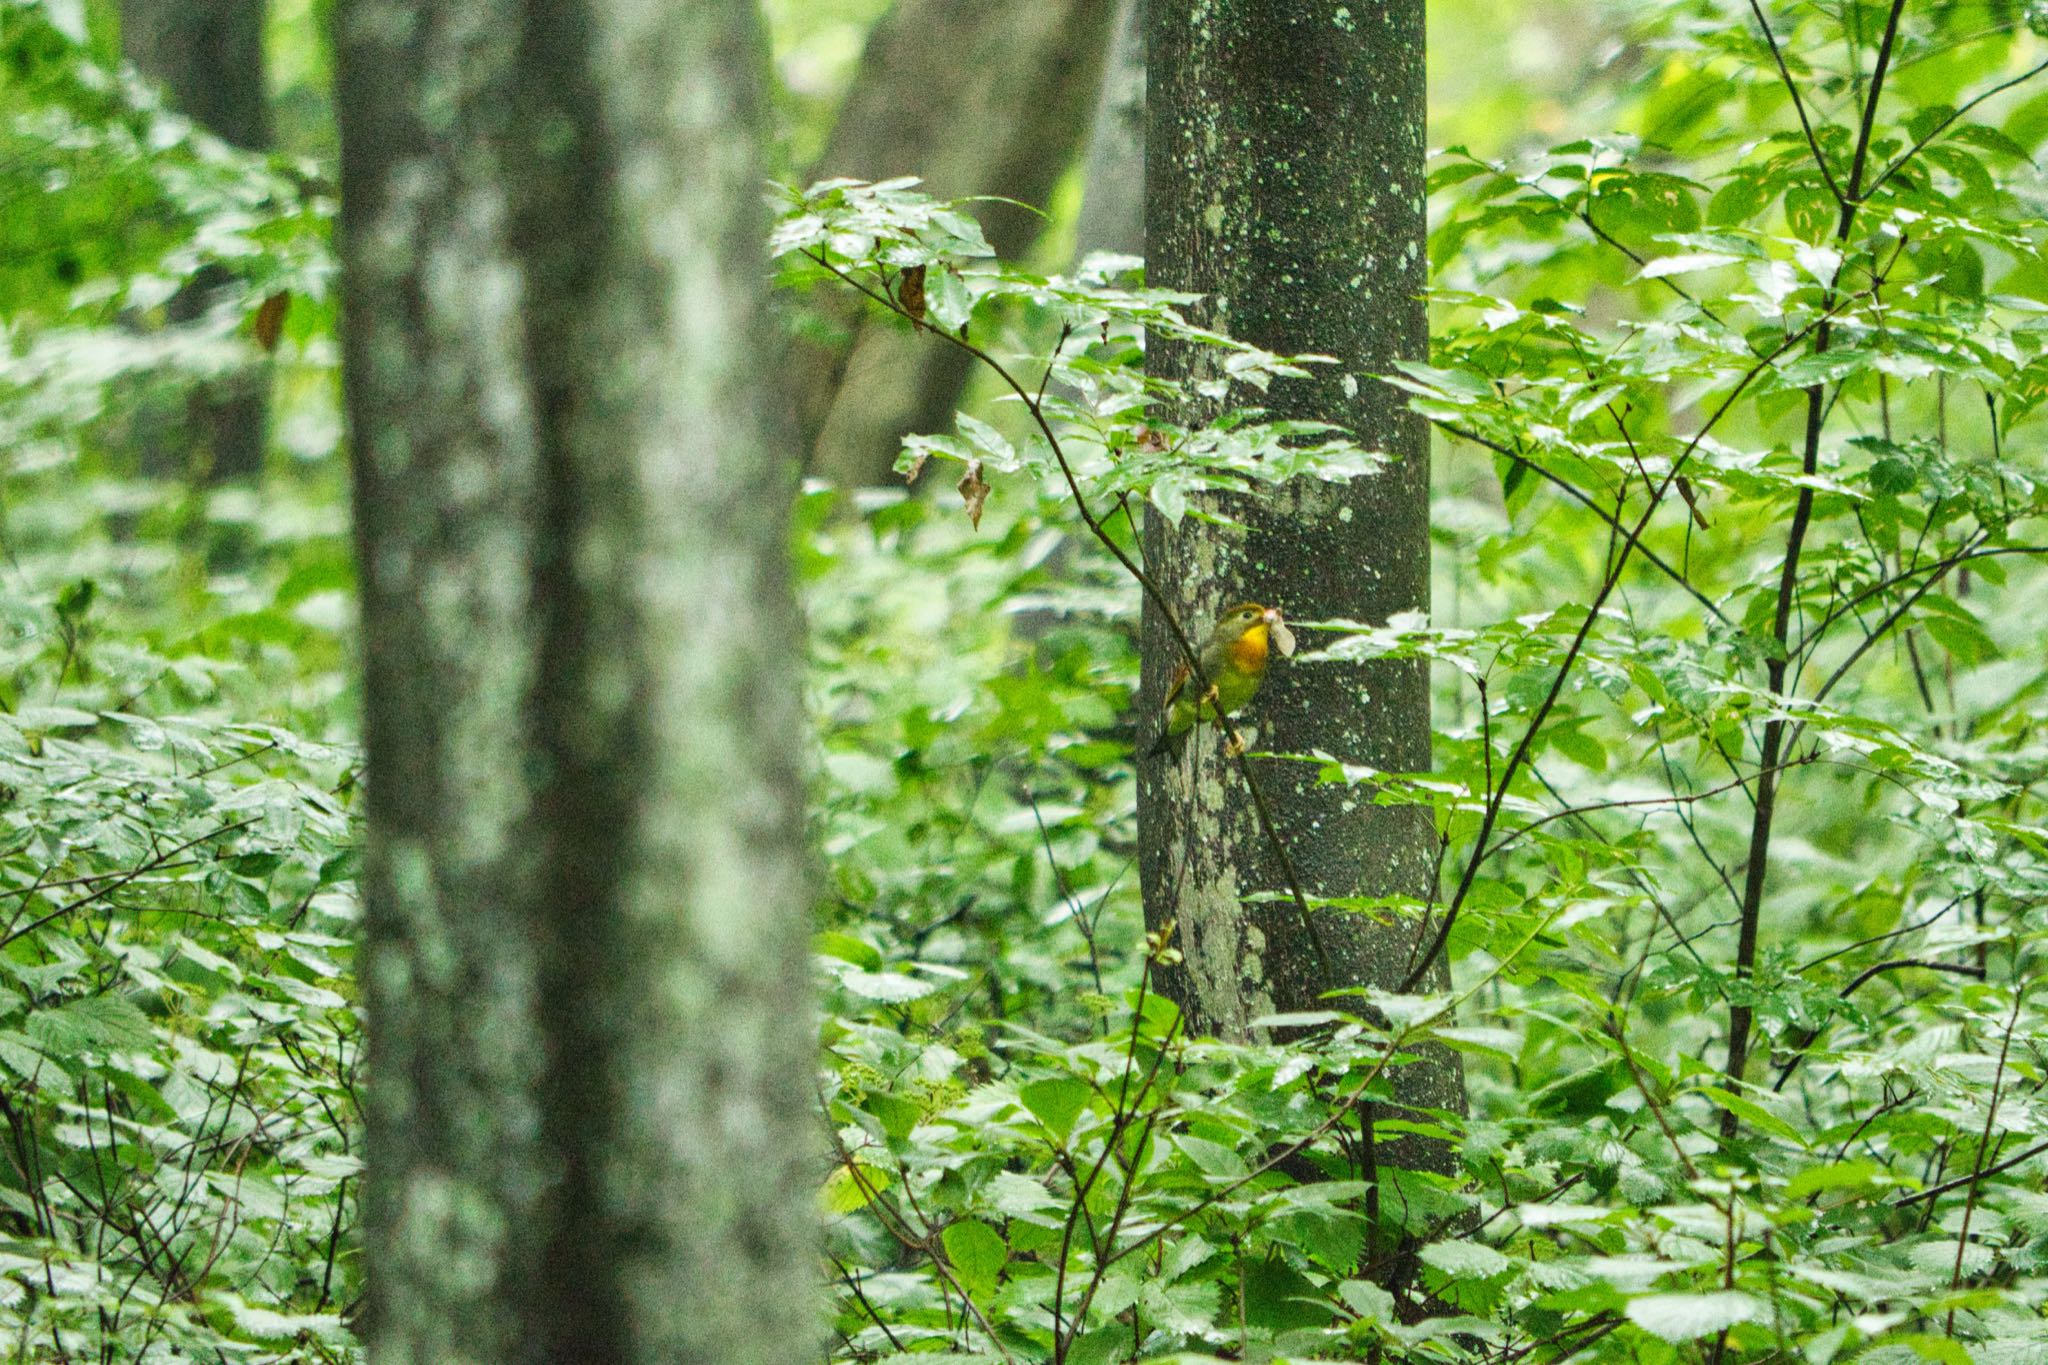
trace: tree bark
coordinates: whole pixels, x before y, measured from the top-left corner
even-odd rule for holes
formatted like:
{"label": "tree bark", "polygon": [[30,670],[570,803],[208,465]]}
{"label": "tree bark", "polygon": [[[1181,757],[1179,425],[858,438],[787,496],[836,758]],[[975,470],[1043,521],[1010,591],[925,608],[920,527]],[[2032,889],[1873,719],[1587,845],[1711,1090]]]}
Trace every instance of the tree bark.
{"label": "tree bark", "polygon": [[1138,0],[1120,1],[1084,158],[1083,201],[1076,229],[1077,259],[1096,251],[1141,256],[1145,248],[1145,140],[1146,78],[1144,40],[1145,6]]}
{"label": "tree bark", "polygon": [[366,1236],[373,1286],[364,1332],[375,1365],[782,1365],[815,1357],[812,1099],[797,681],[801,650],[785,563],[790,486],[763,418],[763,37],[752,0],[344,0],[337,15],[346,398],[355,466],[369,765],[363,980],[370,1023]]}
{"label": "tree bark", "polygon": [[[856,80],[811,179],[845,176],[874,180],[915,173],[936,196],[1001,195],[1041,209],[1073,159],[1088,126],[1115,6],[1107,0],[901,0],[873,30]],[[838,340],[803,339],[793,343],[785,370],[811,472],[846,486],[891,483],[903,435],[950,429],[971,361],[843,301],[825,311]],[[1024,254],[1043,228],[1041,215],[1013,204],[979,205],[990,242],[1007,259]]]}
{"label": "tree bark", "polygon": [[[1213,502],[1242,526],[1147,520],[1147,566],[1192,631],[1240,599],[1281,605],[1295,619],[1342,617],[1375,621],[1429,605],[1427,429],[1376,376],[1400,358],[1425,356],[1423,0],[1352,6],[1317,0],[1246,0],[1230,5],[1153,4],[1148,27],[1148,280],[1162,287],[1205,292],[1204,320],[1263,347],[1336,356],[1311,379],[1280,383],[1265,404],[1275,415],[1337,422],[1396,460],[1385,472],[1344,486],[1302,481],[1271,497]],[[1317,913],[1320,958],[1292,902],[1245,903],[1244,896],[1288,888],[1239,773],[1207,729],[1177,758],[1140,762],[1141,868],[1148,923],[1176,922],[1185,964],[1164,981],[1196,1031],[1243,1039],[1262,1014],[1316,1008],[1331,988],[1399,985],[1411,957],[1413,929],[1344,913]],[[1429,679],[1420,663],[1379,662],[1361,666],[1276,664],[1245,722],[1256,727],[1255,749],[1327,752],[1389,772],[1421,772],[1430,766]],[[1433,834],[1425,812],[1373,806],[1368,792],[1318,784],[1313,766],[1266,760],[1252,765],[1309,896],[1427,895],[1433,876]],[[1407,1103],[1462,1109],[1462,1076],[1453,1058],[1443,1055],[1400,1071],[1399,1092]],[[1156,708],[1178,654],[1158,612],[1147,602],[1141,700]],[[1162,374],[1183,375],[1201,359],[1181,346],[1156,345],[1149,362]],[[1441,1166],[1449,1157],[1439,1146],[1396,1164]]]}
{"label": "tree bark", "polygon": [[[252,151],[268,147],[271,137],[263,48],[264,0],[123,0],[121,15],[122,51],[143,75],[163,86],[172,106],[224,141]],[[171,454],[174,444],[202,454],[199,472],[212,481],[252,477],[261,472],[268,419],[267,368],[260,364],[193,389],[182,422],[182,434],[156,432],[147,437],[147,462],[166,468],[193,466],[189,453],[181,462]],[[171,323],[197,322],[215,305],[227,280],[223,271],[210,265],[172,299],[165,310]]]}

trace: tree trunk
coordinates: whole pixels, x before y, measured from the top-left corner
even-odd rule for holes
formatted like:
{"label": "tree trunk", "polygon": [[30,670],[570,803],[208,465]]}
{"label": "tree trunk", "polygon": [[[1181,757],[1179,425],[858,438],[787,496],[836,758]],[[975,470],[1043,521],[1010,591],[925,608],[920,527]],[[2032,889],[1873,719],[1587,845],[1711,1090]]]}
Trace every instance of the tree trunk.
{"label": "tree trunk", "polygon": [[[223,140],[251,151],[268,147],[271,138],[263,50],[264,0],[123,0],[121,30],[123,53],[143,75],[163,87],[172,106]],[[261,472],[267,427],[267,369],[260,364],[193,389],[181,422],[157,419],[149,426],[184,430],[153,431],[146,439],[145,461],[167,473],[194,469],[211,481],[252,477]],[[207,267],[166,306],[169,320],[180,325],[200,320],[216,302],[227,280],[218,267]]]}
{"label": "tree trunk", "polygon": [[[1115,7],[1106,0],[901,0],[872,31],[856,81],[811,178],[838,176],[879,179],[915,173],[937,196],[1001,195],[1041,209],[1072,161],[1088,126]],[[785,370],[811,472],[846,486],[891,483],[903,435],[949,429],[972,362],[955,348],[936,346],[844,300],[826,307],[829,323],[844,333],[838,341],[802,340],[794,343]],[[1038,236],[1044,219],[1027,208],[991,202],[979,206],[990,242],[1006,259],[1021,256]]]}
{"label": "tree trunk", "polygon": [[[1203,320],[1263,347],[1336,356],[1311,379],[1280,383],[1265,404],[1278,416],[1336,421],[1397,459],[1384,473],[1343,486],[1303,481],[1268,499],[1227,498],[1221,505],[1243,529],[1185,520],[1177,530],[1151,517],[1146,532],[1147,565],[1192,631],[1240,599],[1281,605],[1295,619],[1343,617],[1376,621],[1429,604],[1427,431],[1394,390],[1374,380],[1398,358],[1425,355],[1423,0],[1370,5],[1250,0],[1233,6],[1152,5],[1148,31],[1148,280],[1159,286],[1207,293]],[[1244,903],[1244,896],[1288,888],[1238,772],[1206,729],[1178,757],[1140,762],[1141,867],[1148,923],[1177,922],[1185,964],[1165,981],[1195,1031],[1243,1039],[1261,1014],[1317,1008],[1323,991],[1353,985],[1398,986],[1410,962],[1413,929],[1331,911],[1316,915],[1321,956],[1291,902]],[[1429,679],[1420,663],[1381,662],[1357,667],[1276,664],[1245,722],[1258,730],[1254,749],[1327,752],[1386,771],[1421,772],[1430,766]],[[1256,760],[1252,766],[1309,896],[1426,895],[1433,879],[1433,836],[1426,813],[1373,806],[1369,793],[1317,783],[1313,766]],[[1441,1055],[1400,1072],[1401,1097],[1416,1104],[1462,1108],[1461,1071]],[[1142,700],[1156,707],[1178,655],[1158,612],[1146,604]],[[1199,359],[1181,347],[1156,345],[1151,360],[1158,373],[1181,375]],[[1397,1164],[1442,1165],[1441,1148]]]}
{"label": "tree trunk", "polygon": [[789,485],[763,414],[763,37],[752,0],[657,4],[604,0],[344,0],[337,15],[346,389],[356,476],[370,770],[363,979],[370,1022],[366,1236],[373,1284],[365,1335],[376,1365],[780,1365],[815,1358],[812,1100],[797,681],[801,653],[785,562]]}
{"label": "tree trunk", "polygon": [[1076,231],[1077,259],[1095,251],[1141,256],[1145,248],[1145,134],[1146,82],[1144,43],[1145,6],[1138,0],[1120,0],[1084,160],[1083,200]]}

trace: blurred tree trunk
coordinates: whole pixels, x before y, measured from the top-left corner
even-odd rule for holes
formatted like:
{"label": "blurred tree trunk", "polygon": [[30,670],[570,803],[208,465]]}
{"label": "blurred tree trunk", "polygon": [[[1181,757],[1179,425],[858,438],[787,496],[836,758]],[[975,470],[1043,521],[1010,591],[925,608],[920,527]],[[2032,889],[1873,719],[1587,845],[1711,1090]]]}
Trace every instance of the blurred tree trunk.
{"label": "blurred tree trunk", "polygon": [[[122,0],[121,33],[124,54],[144,76],[163,87],[172,106],[226,142],[252,151],[267,148],[271,139],[263,46],[264,0]],[[147,461],[170,473],[193,467],[215,482],[260,474],[266,438],[268,374],[258,365],[193,389],[182,423],[162,422],[165,427],[183,426],[182,435],[158,430],[145,437]],[[224,272],[209,265],[171,300],[166,310],[172,323],[194,323],[214,305],[225,282]]]}
{"label": "blurred tree trunk", "polygon": [[1097,251],[1142,256],[1145,248],[1145,134],[1146,86],[1144,37],[1145,7],[1139,0],[1120,1],[1084,159],[1084,196],[1076,232],[1076,259]]}
{"label": "blurred tree trunk", "polygon": [[[992,193],[1043,208],[1087,133],[1115,7],[1106,0],[900,0],[871,33],[856,80],[811,178],[921,176],[931,193],[945,198]],[[847,486],[895,482],[892,470],[904,434],[949,429],[972,362],[953,348],[933,344],[843,301],[820,305],[833,338],[808,337],[794,342],[784,370],[810,472]],[[1040,233],[1044,219],[1014,205],[984,204],[980,212],[991,243],[1005,258],[1023,255]]]}
{"label": "blurred tree trunk", "polygon": [[337,17],[345,357],[362,582],[369,782],[364,981],[370,1024],[366,1236],[373,1284],[364,1332],[376,1365],[781,1365],[816,1358],[813,1104],[797,684],[801,650],[785,563],[790,483],[763,415],[763,36],[753,0],[642,6],[595,0],[343,0]]}
{"label": "blurred tree trunk", "polygon": [[[1345,617],[1375,622],[1429,605],[1428,433],[1394,390],[1372,379],[1399,357],[1424,357],[1424,0],[1342,6],[1296,0],[1256,0],[1195,15],[1187,6],[1154,4],[1148,27],[1148,268],[1153,285],[1209,294],[1202,319],[1265,348],[1336,356],[1311,379],[1280,383],[1265,404],[1278,416],[1335,421],[1398,459],[1385,473],[1344,486],[1304,481],[1267,500],[1228,499],[1221,507],[1243,527],[1147,519],[1147,565],[1192,632],[1239,599],[1279,604],[1295,619]],[[1165,982],[1196,1031],[1243,1039],[1261,1014],[1317,1008],[1323,991],[1352,985],[1398,986],[1409,964],[1413,929],[1325,911],[1315,918],[1329,964],[1324,971],[1292,902],[1244,903],[1250,894],[1287,886],[1234,765],[1204,730],[1181,758],[1140,762],[1141,872],[1148,923],[1177,922],[1185,964]],[[1262,750],[1327,752],[1386,771],[1419,772],[1430,767],[1429,678],[1420,663],[1384,662],[1358,667],[1276,664],[1247,719]],[[1253,767],[1309,896],[1427,895],[1433,878],[1433,833],[1424,811],[1374,807],[1367,794],[1317,782],[1313,766],[1256,760]],[[1462,1078],[1453,1058],[1403,1068],[1397,1088],[1415,1104],[1462,1109]],[[1146,603],[1142,700],[1155,709],[1178,655],[1156,609]],[[1181,375],[1200,359],[1182,347],[1158,345],[1150,358],[1158,373]],[[1409,1150],[1396,1164],[1443,1166],[1448,1152]]]}

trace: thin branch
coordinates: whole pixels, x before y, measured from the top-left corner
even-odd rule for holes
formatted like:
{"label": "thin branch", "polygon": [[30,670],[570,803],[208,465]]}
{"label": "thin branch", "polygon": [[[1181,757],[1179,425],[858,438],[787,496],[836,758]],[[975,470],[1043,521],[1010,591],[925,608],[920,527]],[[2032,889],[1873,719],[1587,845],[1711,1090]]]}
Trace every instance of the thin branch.
{"label": "thin branch", "polygon": [[[1431,418],[1432,423],[1447,434],[1479,445],[1514,462],[1550,482],[1598,516],[1615,532],[1621,532],[1618,518],[1569,481],[1506,446],[1446,420]],[[1639,552],[1645,560],[1685,590],[1710,613],[1725,624],[1730,624],[1726,615],[1717,604],[1676,569],[1647,546],[1641,546]]]}
{"label": "thin branch", "polygon": [[[1951,569],[1979,560],[2016,555],[2031,556],[2048,554],[2048,545],[1998,546],[1991,549],[1967,548],[1938,561],[1931,561],[1900,572],[1871,585],[1831,610],[1819,623],[1807,631],[1793,651],[1795,656],[1808,654],[1817,647],[1821,638],[1832,625],[1870,599],[1924,574],[1944,575]],[[1973,541],[1973,546],[1981,546],[1985,542],[1980,538]]]}
{"label": "thin branch", "polygon": [[2048,1141],[2043,1141],[1993,1165],[1915,1193],[1899,1197],[1893,1201],[1893,1207],[1904,1207],[1914,1203],[1934,1199],[1955,1189],[1982,1181],[2026,1162],[2048,1150]]}
{"label": "thin branch", "polygon": [[[2012,1009],[2002,1036],[1993,1089],[1973,1161],[1973,1176],[1983,1169],[1985,1157],[2000,1105],[2012,1038],[2031,983],[2023,981],[2016,989]],[[1951,1296],[1960,1287],[1972,1220],[1980,1191],[1980,1181],[1973,1179],[1968,1183],[1965,1206],[1958,1233],[1950,1289]],[[1946,1314],[1945,1333],[1952,1338],[1956,1311],[1952,1305]]]}
{"label": "thin branch", "polygon": [[1768,46],[1793,105],[1813,158],[1837,204],[1846,204],[1846,197],[1834,176],[1831,167],[1818,142],[1797,83],[1790,72],[1780,47],[1758,0],[1749,0],[1749,5]]}
{"label": "thin branch", "polygon": [[96,890],[78,898],[31,922],[0,937],[0,950],[54,921],[109,897],[116,891],[149,873],[160,870],[179,854],[211,839],[216,839],[243,829],[255,822],[254,816],[219,827],[193,838],[118,877]]}
{"label": "thin branch", "polygon": [[1893,0],[1881,39],[1860,125],[1846,196],[1843,202],[1843,218],[1839,236],[1846,238],[1863,194],[1863,177],[1878,106],[1899,26],[1907,0]]}
{"label": "thin branch", "polygon": [[[1548,813],[1508,832],[1489,852],[1489,858],[1502,852],[1518,839],[1545,825],[1561,819],[1579,817],[1596,811],[1636,808],[1676,808],[1690,805],[1744,786],[1744,779],[1735,779],[1717,786],[1686,794],[1593,802]],[[1819,761],[1816,753],[1793,757],[1778,765],[1777,772]]]}
{"label": "thin branch", "polygon": [[1745,391],[1776,359],[1833,318],[1832,308],[1820,318],[1788,336],[1745,372],[1686,445],[1651,495],[1643,513],[1627,532],[1621,549],[1571,643],[1550,688],[1510,756],[1497,790],[1487,803],[1473,847],[1434,940],[1406,976],[1399,990],[1409,992],[1421,981],[1444,948],[1485,856],[1489,837],[1517,772],[1527,759],[1535,737],[1553,709],[1607,599],[1617,587],[1629,559],[1672,486],[1700,445]]}
{"label": "thin branch", "polygon": [[[1982,981],[1985,976],[1985,969],[1975,965],[1947,963],[1922,959],[1892,959],[1875,964],[1858,975],[1839,992],[1839,998],[1846,1000],[1867,982],[1888,971],[1915,968],[1966,976]],[[1794,1048],[1794,1054],[1782,1069],[1772,1088],[1774,1092],[1781,1091],[1790,1078],[1808,1056],[1813,1045],[1826,1030],[1824,1025],[1807,1031]]]}
{"label": "thin branch", "polygon": [[1885,972],[1907,968],[1916,968],[1966,976],[1979,980],[1985,978],[1985,969],[1976,965],[1947,963],[1920,959],[1895,959],[1878,963],[1866,969],[1841,990],[1839,998],[1846,999],[1867,982]]}
{"label": "thin branch", "polygon": [[2026,71],[1984,91],[1950,113],[1897,157],[1874,179],[1866,196],[1872,195],[1913,160],[1915,156],[1943,134],[1952,125],[1986,100],[2026,82],[2048,71],[2048,59]]}

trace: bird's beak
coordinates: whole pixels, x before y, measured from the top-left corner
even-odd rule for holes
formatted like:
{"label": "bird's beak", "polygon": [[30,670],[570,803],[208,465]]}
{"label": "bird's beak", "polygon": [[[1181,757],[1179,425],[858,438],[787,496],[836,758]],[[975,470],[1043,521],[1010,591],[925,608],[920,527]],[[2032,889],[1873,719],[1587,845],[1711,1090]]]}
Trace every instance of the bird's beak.
{"label": "bird's beak", "polygon": [[1268,607],[1263,614],[1263,618],[1268,627],[1272,641],[1283,657],[1291,656],[1295,652],[1296,644],[1295,638],[1285,622],[1282,612],[1276,607]]}

